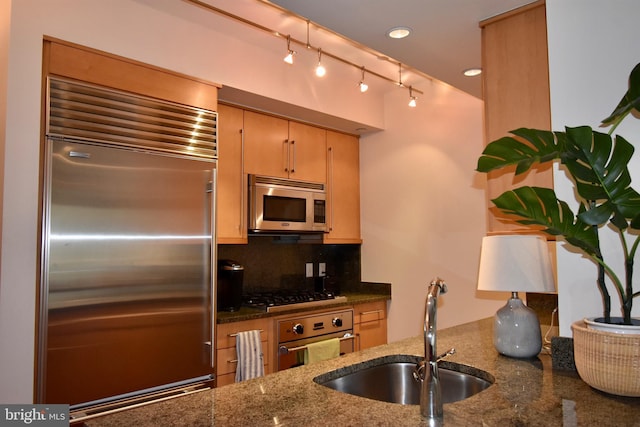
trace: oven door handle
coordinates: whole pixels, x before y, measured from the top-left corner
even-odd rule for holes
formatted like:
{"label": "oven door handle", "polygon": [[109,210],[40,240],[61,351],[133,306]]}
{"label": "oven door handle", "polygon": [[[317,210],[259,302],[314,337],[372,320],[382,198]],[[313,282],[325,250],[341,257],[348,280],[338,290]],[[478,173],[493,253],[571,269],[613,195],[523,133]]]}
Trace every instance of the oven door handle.
{"label": "oven door handle", "polygon": [[[308,347],[307,345],[290,348],[289,348],[284,345],[280,345],[278,349],[278,354],[281,355],[285,355],[289,353],[306,349]],[[355,339],[355,335],[350,333],[346,333],[343,337],[339,338],[341,342],[342,341],[350,339]]]}

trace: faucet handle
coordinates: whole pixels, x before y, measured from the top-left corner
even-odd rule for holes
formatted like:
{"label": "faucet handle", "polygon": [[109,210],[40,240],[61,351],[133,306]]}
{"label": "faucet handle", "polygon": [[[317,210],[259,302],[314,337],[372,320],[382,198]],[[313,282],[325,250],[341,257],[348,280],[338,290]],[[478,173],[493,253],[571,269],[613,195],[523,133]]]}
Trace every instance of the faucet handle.
{"label": "faucet handle", "polygon": [[452,355],[456,353],[456,349],[454,348],[452,348],[441,354],[436,357],[436,361],[438,361],[448,356]]}
{"label": "faucet handle", "polygon": [[438,286],[440,289],[440,293],[443,294],[447,292],[447,286],[444,280],[438,277],[437,277],[430,282],[430,286]]}
{"label": "faucet handle", "polygon": [[418,362],[415,368],[414,367],[413,376],[414,380],[420,382],[424,381],[425,375],[425,362],[423,359],[422,361]]}

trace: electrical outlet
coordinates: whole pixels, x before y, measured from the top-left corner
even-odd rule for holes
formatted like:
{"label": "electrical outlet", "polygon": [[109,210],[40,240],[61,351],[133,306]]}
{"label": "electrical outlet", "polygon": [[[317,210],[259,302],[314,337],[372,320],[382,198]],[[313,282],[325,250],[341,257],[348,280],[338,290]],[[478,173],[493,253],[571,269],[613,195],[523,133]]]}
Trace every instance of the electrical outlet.
{"label": "electrical outlet", "polygon": [[320,263],[319,264],[319,269],[318,274],[320,277],[324,277],[326,274],[326,263],[322,262]]}
{"label": "electrical outlet", "polygon": [[305,277],[309,278],[312,277],[313,277],[313,263],[306,263],[305,266]]}

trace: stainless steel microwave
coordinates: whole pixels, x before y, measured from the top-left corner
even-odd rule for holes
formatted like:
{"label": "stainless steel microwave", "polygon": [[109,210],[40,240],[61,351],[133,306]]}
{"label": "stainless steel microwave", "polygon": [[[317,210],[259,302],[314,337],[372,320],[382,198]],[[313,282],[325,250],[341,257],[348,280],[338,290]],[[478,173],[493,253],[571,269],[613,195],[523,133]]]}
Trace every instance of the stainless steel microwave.
{"label": "stainless steel microwave", "polygon": [[293,233],[326,232],[326,197],[325,184],[287,179],[254,175],[248,175],[249,185],[249,232],[256,233]]}

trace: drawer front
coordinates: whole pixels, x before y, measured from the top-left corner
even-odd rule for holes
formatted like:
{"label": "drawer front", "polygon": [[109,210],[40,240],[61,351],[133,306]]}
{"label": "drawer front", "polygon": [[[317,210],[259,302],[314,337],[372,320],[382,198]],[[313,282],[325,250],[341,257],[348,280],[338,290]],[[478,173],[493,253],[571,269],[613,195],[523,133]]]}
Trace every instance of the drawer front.
{"label": "drawer front", "polygon": [[362,350],[381,345],[387,344],[387,332],[386,321],[381,321],[377,322],[367,322],[354,326],[354,332],[357,338],[358,350]]}
{"label": "drawer front", "polygon": [[231,374],[218,375],[216,379],[216,387],[220,387],[231,384],[235,383],[235,373],[229,373]]}
{"label": "drawer front", "polygon": [[354,323],[359,324],[369,322],[377,322],[386,319],[386,311],[387,301],[377,301],[373,302],[360,304],[354,306]]}
{"label": "drawer front", "polygon": [[[230,373],[235,373],[237,365],[237,353],[235,347],[231,347],[229,348],[219,349],[216,354],[217,356],[217,374],[222,375]],[[267,369],[269,359],[267,355],[268,351],[267,342],[262,340],[263,359],[265,367],[265,374],[267,373]]]}
{"label": "drawer front", "polygon": [[222,375],[235,372],[237,364],[237,354],[235,348],[225,348],[217,351],[217,374]]}
{"label": "drawer front", "polygon": [[238,322],[221,324],[217,325],[217,337],[216,341],[217,345],[217,349],[232,347],[235,347],[236,343],[236,338],[237,333],[256,329],[261,331],[261,341],[268,342],[270,335],[270,326],[272,322],[262,319]]}

